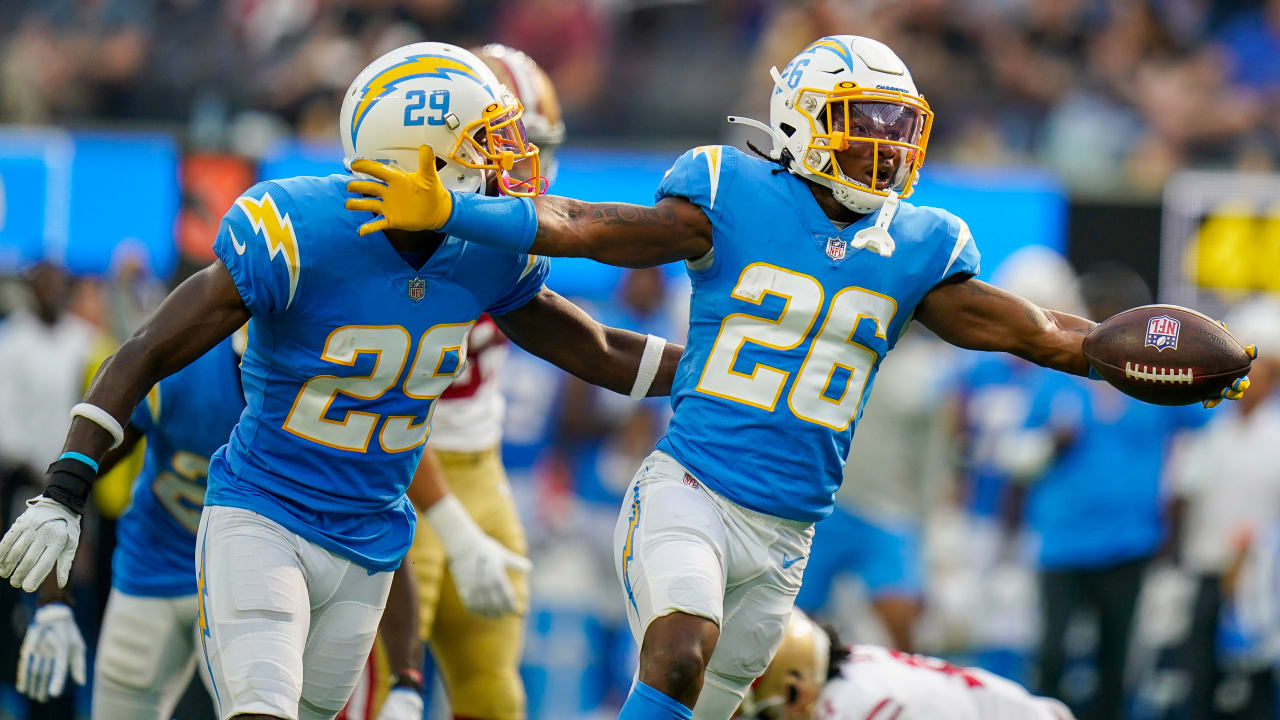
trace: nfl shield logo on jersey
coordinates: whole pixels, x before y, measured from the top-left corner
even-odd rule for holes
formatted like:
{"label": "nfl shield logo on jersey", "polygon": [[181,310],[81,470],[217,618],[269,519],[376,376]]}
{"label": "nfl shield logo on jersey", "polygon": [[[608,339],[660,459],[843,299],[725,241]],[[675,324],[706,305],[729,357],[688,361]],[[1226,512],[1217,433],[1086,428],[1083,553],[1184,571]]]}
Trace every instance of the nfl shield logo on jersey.
{"label": "nfl shield logo on jersey", "polygon": [[842,260],[846,257],[847,245],[846,241],[842,238],[832,238],[828,237],[826,245],[826,254],[834,261],[838,261]]}
{"label": "nfl shield logo on jersey", "polygon": [[1156,348],[1159,352],[1165,349],[1176,349],[1181,322],[1167,315],[1161,315],[1149,318],[1145,339],[1145,346]]}
{"label": "nfl shield logo on jersey", "polygon": [[416,302],[421,300],[425,295],[425,280],[415,277],[408,282],[408,296],[410,300]]}

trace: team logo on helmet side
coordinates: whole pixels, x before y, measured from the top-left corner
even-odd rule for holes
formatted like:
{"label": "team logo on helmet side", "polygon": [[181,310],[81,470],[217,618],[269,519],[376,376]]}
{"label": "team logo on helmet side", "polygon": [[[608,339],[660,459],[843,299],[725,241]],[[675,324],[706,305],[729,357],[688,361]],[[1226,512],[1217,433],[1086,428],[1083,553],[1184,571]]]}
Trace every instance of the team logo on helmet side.
{"label": "team logo on helmet side", "polygon": [[477,71],[465,63],[445,55],[426,54],[411,56],[405,60],[389,67],[374,75],[361,90],[361,98],[352,116],[350,135],[354,145],[361,124],[372,108],[398,84],[409,79],[423,77],[435,77],[447,79],[451,76],[465,77],[474,81],[493,98],[493,92]]}
{"label": "team logo on helmet side", "polygon": [[826,50],[836,54],[849,69],[853,69],[853,60],[851,52],[848,46],[840,41],[830,37],[823,37],[813,43],[801,52],[802,55],[811,52],[815,52],[819,50]]}
{"label": "team logo on helmet side", "polygon": [[1177,349],[1177,345],[1181,322],[1167,315],[1159,315],[1149,319],[1145,336],[1144,346],[1156,348],[1158,352],[1167,349]]}

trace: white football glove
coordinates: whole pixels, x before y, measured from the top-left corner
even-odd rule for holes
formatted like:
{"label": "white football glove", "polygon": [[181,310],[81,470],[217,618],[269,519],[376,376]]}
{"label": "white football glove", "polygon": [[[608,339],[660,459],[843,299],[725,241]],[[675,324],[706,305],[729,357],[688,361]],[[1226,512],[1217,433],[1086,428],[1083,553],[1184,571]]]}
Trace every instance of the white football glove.
{"label": "white football glove", "polygon": [[484,533],[470,517],[455,496],[447,495],[425,511],[426,520],[432,525],[444,544],[451,574],[463,605],[472,613],[487,617],[494,617],[517,612],[517,597],[507,569],[528,572],[532,566],[528,559],[508,549]]}
{"label": "white football glove", "polygon": [[424,704],[422,695],[418,691],[405,687],[398,687],[390,690],[380,709],[377,720],[423,720]]}
{"label": "white football glove", "polygon": [[80,532],[80,516],[64,505],[41,494],[27,501],[28,507],[9,529],[0,542],[0,578],[9,578],[12,586],[28,592],[35,592],[56,564],[58,587],[65,587],[68,581],[70,569],[78,544]]}
{"label": "white football glove", "polygon": [[43,702],[61,695],[65,686],[68,669],[75,683],[82,685],[86,682],[86,647],[71,610],[66,604],[50,603],[37,610],[27,630],[21,647],[16,686],[18,691],[39,702]]}

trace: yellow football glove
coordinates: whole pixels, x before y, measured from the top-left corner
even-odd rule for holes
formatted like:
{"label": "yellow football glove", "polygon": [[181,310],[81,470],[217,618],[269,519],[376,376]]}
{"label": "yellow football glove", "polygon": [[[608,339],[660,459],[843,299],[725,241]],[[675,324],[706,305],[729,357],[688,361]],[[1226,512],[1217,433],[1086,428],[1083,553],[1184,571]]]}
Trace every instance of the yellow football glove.
{"label": "yellow football glove", "polygon": [[345,208],[352,211],[367,211],[379,216],[359,227],[359,235],[390,229],[410,231],[430,231],[440,229],[448,220],[452,212],[452,195],[438,177],[434,152],[431,146],[423,144],[419,149],[419,169],[412,173],[368,159],[358,159],[351,163],[351,171],[366,174],[383,181],[353,180],[347,183],[347,191],[367,197],[347,199]]}
{"label": "yellow football glove", "polygon": [[[1223,390],[1220,396],[1204,400],[1202,405],[1206,408],[1212,408],[1218,405],[1223,399],[1236,400],[1240,399],[1248,389],[1250,385],[1250,381],[1247,375],[1236,379],[1232,384]],[[1257,359],[1258,355],[1257,349],[1255,345],[1249,345],[1243,347],[1251,359]]]}

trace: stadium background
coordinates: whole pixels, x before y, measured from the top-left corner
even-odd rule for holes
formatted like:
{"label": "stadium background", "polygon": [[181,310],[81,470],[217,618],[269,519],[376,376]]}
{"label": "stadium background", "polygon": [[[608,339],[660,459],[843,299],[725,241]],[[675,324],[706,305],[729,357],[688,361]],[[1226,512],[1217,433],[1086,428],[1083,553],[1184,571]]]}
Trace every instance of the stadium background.
{"label": "stadium background", "polygon": [[[138,325],[175,273],[207,263],[218,219],[238,193],[257,179],[340,171],[336,124],[341,94],[358,68],[389,48],[427,38],[468,46],[497,41],[525,50],[547,70],[557,87],[569,130],[553,191],[585,199],[648,203],[662,173],[687,146],[752,139],[723,123],[727,113],[767,117],[768,72],[821,34],[858,33],[885,40],[907,63],[938,117],[915,203],[943,206],[968,220],[983,254],[983,279],[997,277],[1002,261],[1020,247],[1037,244],[1061,253],[1082,273],[1109,262],[1135,271],[1157,298],[1222,313],[1253,293],[1280,293],[1280,0],[859,0],[670,2],[633,0],[4,0],[0,17],[0,313],[27,303],[25,272],[42,259],[70,272],[66,311],[92,326],[98,338],[84,362],[99,359]],[[623,696],[634,668],[607,541],[623,488],[665,421],[663,403],[637,404],[581,387],[540,362],[513,351],[502,378],[509,402],[504,456],[529,530],[535,567],[525,670],[533,718],[607,717]],[[946,462],[922,480],[926,611],[917,626],[917,649],[987,665],[1034,686],[1037,641],[1036,554],[1015,540],[988,567],[948,545],[977,543],[957,527],[976,527],[1005,491],[975,482],[975,434],[964,420],[974,358],[937,348],[931,356],[930,414],[959,418],[943,443]],[[548,285],[614,324],[679,338],[688,291],[681,267],[630,273],[582,261],[555,260]],[[92,648],[95,609],[105,596],[111,518],[121,511],[123,493],[104,492],[75,579],[86,638]],[[1139,623],[1127,676],[1132,717],[1161,717],[1172,683],[1159,681],[1159,654]],[[29,717],[8,684],[28,609],[10,595],[0,618],[0,716]],[[831,620],[863,639],[885,641],[856,578],[834,585]],[[6,512],[31,462],[0,433]],[[1096,683],[1087,660],[1072,660],[1062,691],[1086,698]],[[17,397],[0,397],[0,413],[18,423],[30,412]],[[1071,655],[1087,656],[1090,634],[1071,635]],[[1271,659],[1254,657],[1247,673],[1267,669]]]}

